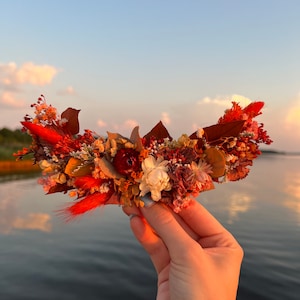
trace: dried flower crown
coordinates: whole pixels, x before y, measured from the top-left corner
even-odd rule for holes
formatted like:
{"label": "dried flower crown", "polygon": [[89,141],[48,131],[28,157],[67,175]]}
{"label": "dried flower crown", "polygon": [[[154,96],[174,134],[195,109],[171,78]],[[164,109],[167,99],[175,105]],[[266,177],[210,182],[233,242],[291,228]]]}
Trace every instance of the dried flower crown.
{"label": "dried flower crown", "polygon": [[35,163],[39,163],[43,175],[39,180],[48,194],[59,192],[67,193],[77,200],[62,211],[68,219],[100,206],[111,203],[117,203],[123,206],[129,205],[144,206],[141,197],[149,193],[154,201],[161,201],[170,206],[177,212],[189,205],[189,201],[203,191],[214,189],[214,182],[235,181],[246,177],[254,159],[260,155],[259,143],[269,144],[272,142],[262,125],[253,119],[261,113],[264,102],[254,102],[243,108],[237,102],[232,102],[232,107],[226,111],[216,124],[199,130],[188,136],[184,134],[176,140],[172,139],[164,125],[160,121],[145,137],[140,137],[138,127],[134,128],[129,139],[117,133],[108,132],[107,137],[100,136],[89,130],[85,130],[83,134],[79,134],[78,110],[69,108],[59,115],[54,107],[46,103],[44,96],[41,96],[36,103],[31,105],[35,110],[35,118],[26,115],[22,123],[23,129],[28,131],[33,140],[30,148],[25,148],[14,155],[20,158],[29,153],[33,153]]}

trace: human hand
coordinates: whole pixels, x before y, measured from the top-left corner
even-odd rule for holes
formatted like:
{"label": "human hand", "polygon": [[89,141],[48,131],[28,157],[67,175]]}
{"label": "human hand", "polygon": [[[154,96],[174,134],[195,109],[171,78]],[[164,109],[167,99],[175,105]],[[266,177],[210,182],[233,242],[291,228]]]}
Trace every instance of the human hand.
{"label": "human hand", "polygon": [[132,207],[124,207],[124,212],[132,217],[130,222],[132,230],[137,239],[149,254],[158,275],[158,281],[157,300],[197,300],[201,299],[210,300],[231,300],[236,299],[240,270],[243,254],[243,250],[233,236],[201,205],[197,201],[193,200],[188,208],[183,209],[179,214],[175,214],[170,208],[162,204],[157,204],[142,208]]}

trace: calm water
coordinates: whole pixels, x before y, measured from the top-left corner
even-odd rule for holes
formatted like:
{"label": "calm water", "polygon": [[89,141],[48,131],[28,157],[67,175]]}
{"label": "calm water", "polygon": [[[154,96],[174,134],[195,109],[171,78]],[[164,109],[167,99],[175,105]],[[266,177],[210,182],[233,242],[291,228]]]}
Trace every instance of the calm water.
{"label": "calm water", "polygon": [[[2,178],[0,184],[0,300],[6,300],[85,299],[128,299],[151,300],[156,298],[156,276],[150,260],[133,237],[129,227],[129,221],[120,208],[115,206],[105,207],[72,223],[64,224],[53,212],[70,199],[63,194],[44,196],[42,189],[36,182],[36,178]],[[203,194],[198,198],[236,237],[244,248],[245,256],[242,268],[238,300],[276,299],[300,299],[300,157],[291,157],[266,155],[256,161],[248,178],[240,182],[218,185],[215,190]]]}

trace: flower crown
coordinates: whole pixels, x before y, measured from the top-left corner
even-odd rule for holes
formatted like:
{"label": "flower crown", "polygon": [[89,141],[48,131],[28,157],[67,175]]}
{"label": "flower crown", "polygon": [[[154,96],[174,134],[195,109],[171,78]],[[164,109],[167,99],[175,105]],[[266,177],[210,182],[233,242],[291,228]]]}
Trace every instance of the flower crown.
{"label": "flower crown", "polygon": [[79,134],[78,110],[71,108],[67,109],[59,116],[55,107],[47,104],[45,98],[41,95],[36,103],[31,105],[35,110],[35,118],[26,115],[22,124],[32,137],[32,145],[13,154],[19,158],[32,152],[34,156],[34,163],[39,163],[43,176],[38,180],[48,194],[59,192],[67,193],[76,198],[76,202],[63,209],[63,213],[68,219],[84,213],[99,206],[111,203],[117,203],[123,206],[130,206],[135,205],[139,207],[144,205],[142,197],[149,193],[153,201],[160,201],[170,206],[177,212],[188,206],[191,199],[200,193],[214,188],[214,183],[239,180],[247,176],[254,159],[261,154],[259,143],[272,144],[271,140],[261,124],[252,119],[261,114],[264,102],[254,102],[243,108],[237,102],[232,102],[232,107],[226,110],[224,114],[215,125],[199,129],[191,135],[183,134],[175,141],[160,121],[149,133],[140,138],[138,126],[134,128],[129,139],[117,133],[108,132],[106,137],[100,136],[89,130],[85,130],[83,134]]}

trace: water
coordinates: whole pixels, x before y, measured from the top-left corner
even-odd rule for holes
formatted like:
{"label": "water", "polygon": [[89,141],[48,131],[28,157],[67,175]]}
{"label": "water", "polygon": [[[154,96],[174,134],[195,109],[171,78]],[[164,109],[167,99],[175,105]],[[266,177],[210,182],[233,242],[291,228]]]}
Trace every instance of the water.
{"label": "water", "polygon": [[[146,300],[155,299],[156,291],[156,275],[148,256],[134,238],[130,230],[128,218],[118,206],[108,206],[67,225],[57,217],[54,212],[69,200],[67,195],[59,194],[44,196],[41,186],[37,185],[36,178],[1,177],[0,184],[0,300],[10,300],[83,299],[87,300],[100,299],[141,299]],[[219,219],[221,223],[233,233],[243,247],[245,252],[238,294],[238,300],[258,299],[287,300],[299,299],[300,289],[300,157],[293,157],[274,155],[265,155],[256,160],[248,178],[240,182],[218,185],[215,190],[204,193],[198,199]]]}

